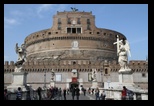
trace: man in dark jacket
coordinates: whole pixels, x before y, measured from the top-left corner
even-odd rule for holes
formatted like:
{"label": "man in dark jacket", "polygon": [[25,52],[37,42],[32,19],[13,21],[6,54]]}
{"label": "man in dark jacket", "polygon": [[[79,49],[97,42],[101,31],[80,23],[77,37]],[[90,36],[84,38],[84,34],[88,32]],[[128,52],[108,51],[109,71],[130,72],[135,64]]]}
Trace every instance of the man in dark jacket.
{"label": "man in dark jacket", "polygon": [[66,100],[66,88],[64,88],[63,91],[64,100]]}
{"label": "man in dark jacket", "polygon": [[79,100],[80,92],[80,90],[77,86],[76,90],[76,94],[77,100]]}
{"label": "man in dark jacket", "polygon": [[131,90],[127,89],[127,95],[129,100],[134,100],[134,98],[133,95],[134,97],[134,92]]}
{"label": "man in dark jacket", "polygon": [[43,99],[42,98],[41,95],[41,91],[42,91],[41,87],[38,87],[37,92],[38,92],[39,100]]}
{"label": "man in dark jacket", "polygon": [[72,93],[72,100],[74,100],[75,92],[76,92],[76,88],[74,87],[73,86]]}

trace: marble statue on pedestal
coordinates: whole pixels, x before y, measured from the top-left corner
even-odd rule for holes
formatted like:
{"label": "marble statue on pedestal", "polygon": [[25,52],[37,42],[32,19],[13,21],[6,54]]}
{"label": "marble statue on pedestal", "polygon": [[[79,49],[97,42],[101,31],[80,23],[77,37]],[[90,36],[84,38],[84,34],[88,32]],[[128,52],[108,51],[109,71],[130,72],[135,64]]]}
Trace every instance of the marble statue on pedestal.
{"label": "marble statue on pedestal", "polygon": [[131,56],[130,52],[130,48],[129,43],[127,40],[120,40],[119,42],[119,37],[117,34],[117,42],[113,43],[116,44],[117,44],[117,49],[118,61],[120,65],[120,70],[118,71],[127,71],[131,69],[128,67],[128,53],[130,57]]}
{"label": "marble statue on pedestal", "polygon": [[23,65],[26,60],[26,51],[25,44],[22,44],[21,47],[18,47],[18,43],[16,43],[15,50],[18,55],[18,59],[16,63],[15,64],[15,71],[16,72],[12,73],[13,77],[13,81],[12,81],[11,85],[7,86],[7,89],[12,92],[15,92],[16,89],[17,91],[18,87],[21,87],[22,91],[26,91],[28,90],[27,85],[27,75],[28,73],[23,71]]}

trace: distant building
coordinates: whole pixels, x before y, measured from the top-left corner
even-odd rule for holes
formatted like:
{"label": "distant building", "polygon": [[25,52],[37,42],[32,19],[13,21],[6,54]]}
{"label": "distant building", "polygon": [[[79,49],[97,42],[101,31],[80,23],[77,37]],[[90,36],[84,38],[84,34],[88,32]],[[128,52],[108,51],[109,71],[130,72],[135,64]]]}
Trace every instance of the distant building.
{"label": "distant building", "polygon": [[[103,86],[103,82],[107,82],[108,78],[112,82],[118,82],[118,70],[121,68],[117,62],[118,57],[117,56],[117,52],[116,45],[113,45],[114,42],[116,42],[116,35],[119,35],[119,39],[127,39],[124,35],[116,31],[111,30],[102,28],[97,28],[95,25],[95,17],[92,12],[70,11],[65,11],[63,12],[57,12],[57,14],[53,16],[53,24],[51,28],[35,32],[31,34],[26,37],[24,43],[26,44],[27,56],[27,61],[23,66],[25,71],[28,72],[27,79],[28,84],[32,85],[33,88],[37,88],[39,86],[44,87],[44,74],[46,74],[46,84],[49,85],[51,78],[51,70],[53,69],[55,72],[55,77],[56,83],[55,81],[57,87],[65,87],[70,88],[74,84],[79,85],[77,86],[91,87],[91,75],[92,69],[97,69],[97,79],[99,86]],[[136,84],[142,88],[148,88],[148,61],[144,60],[131,60],[129,63],[129,67],[134,71],[133,75],[135,85]],[[14,72],[14,62],[12,61],[9,63],[7,60],[4,65],[4,83],[6,86],[11,84],[12,76],[12,72]]]}

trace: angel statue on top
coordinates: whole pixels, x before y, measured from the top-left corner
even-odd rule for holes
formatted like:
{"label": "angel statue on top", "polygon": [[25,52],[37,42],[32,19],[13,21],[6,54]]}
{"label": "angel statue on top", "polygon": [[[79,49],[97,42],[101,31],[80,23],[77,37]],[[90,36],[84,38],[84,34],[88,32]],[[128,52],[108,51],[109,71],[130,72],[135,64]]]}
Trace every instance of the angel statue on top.
{"label": "angel statue on top", "polygon": [[117,54],[119,58],[118,57],[118,61],[119,63],[121,68],[120,68],[119,72],[124,71],[130,71],[130,68],[128,66],[128,54],[131,58],[130,47],[129,42],[125,39],[119,41],[119,37],[117,34],[117,42],[113,43],[116,44],[117,44]]}
{"label": "angel statue on top", "polygon": [[18,43],[16,43],[15,50],[18,55],[18,59],[16,63],[15,64],[16,68],[21,68],[23,64],[26,60],[26,53],[25,44],[22,44],[21,47],[18,47]]}
{"label": "angel statue on top", "polygon": [[55,73],[53,69],[51,71],[51,81],[54,81]]}
{"label": "angel statue on top", "polygon": [[96,81],[96,69],[92,69],[92,81]]}

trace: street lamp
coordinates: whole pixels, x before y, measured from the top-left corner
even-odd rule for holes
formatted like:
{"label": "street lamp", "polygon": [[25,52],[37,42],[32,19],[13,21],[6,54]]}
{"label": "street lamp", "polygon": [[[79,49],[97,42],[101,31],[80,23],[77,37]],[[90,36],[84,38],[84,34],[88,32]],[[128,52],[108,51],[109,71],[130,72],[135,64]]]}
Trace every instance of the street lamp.
{"label": "street lamp", "polygon": [[102,74],[103,70],[101,67],[101,78],[102,88],[103,86],[103,76],[102,78],[103,72]]}
{"label": "street lamp", "polygon": [[108,78],[107,82],[108,84],[108,88],[110,88],[110,80]]}
{"label": "street lamp", "polygon": [[44,88],[46,88],[46,70],[45,68],[44,79]]}

